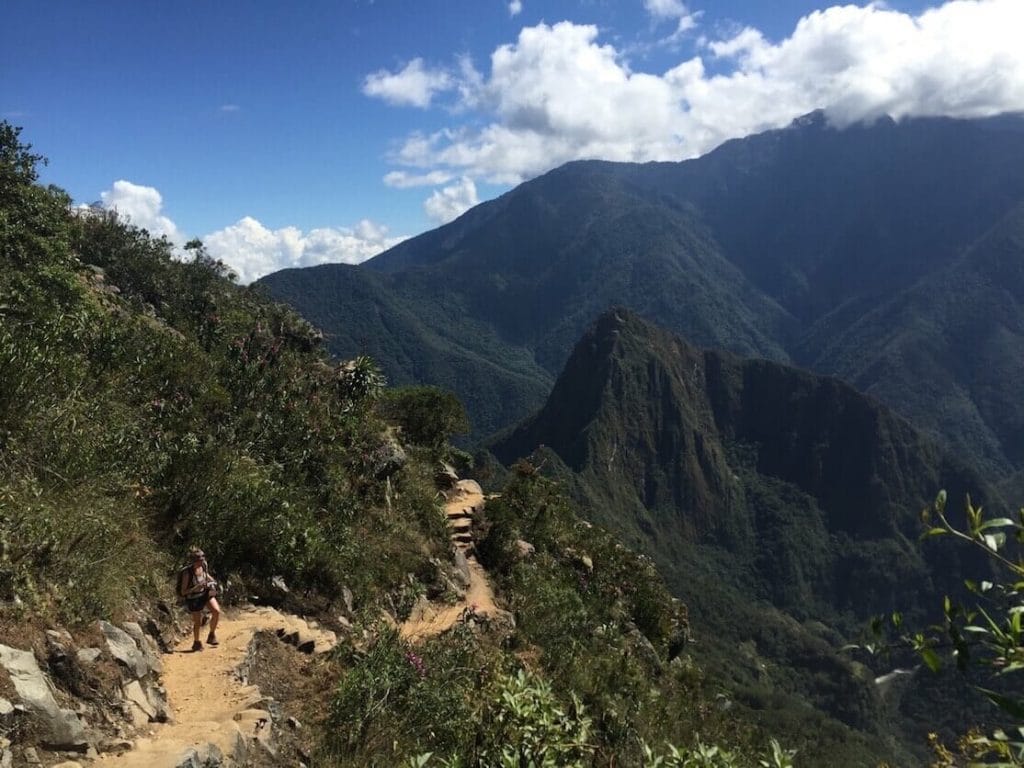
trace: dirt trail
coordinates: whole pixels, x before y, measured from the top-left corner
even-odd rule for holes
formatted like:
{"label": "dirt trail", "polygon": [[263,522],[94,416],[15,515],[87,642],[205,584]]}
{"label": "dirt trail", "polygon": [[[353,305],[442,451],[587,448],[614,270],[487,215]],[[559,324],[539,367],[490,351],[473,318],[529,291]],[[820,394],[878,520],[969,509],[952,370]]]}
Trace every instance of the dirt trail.
{"label": "dirt trail", "polygon": [[413,611],[408,620],[401,625],[400,632],[402,637],[413,642],[440,634],[449,629],[470,613],[485,616],[494,616],[500,611],[495,604],[493,590],[485,572],[473,553],[472,538],[470,532],[472,515],[484,507],[484,497],[478,486],[471,481],[460,481],[456,486],[454,494],[445,504],[445,511],[452,533],[452,540],[457,550],[465,556],[468,566],[469,585],[463,598],[451,605],[420,604]]}
{"label": "dirt trail", "polygon": [[241,683],[237,671],[246,658],[255,633],[262,630],[297,634],[301,641],[313,642],[317,653],[327,650],[335,643],[332,633],[311,629],[303,620],[266,608],[249,607],[223,613],[217,635],[221,645],[191,653],[192,633],[180,642],[174,653],[162,656],[163,668],[162,680],[174,720],[170,723],[151,723],[145,731],[148,735],[137,739],[133,749],[119,755],[103,755],[97,764],[119,768],[171,768],[180,764],[191,748],[204,756],[212,743],[227,757],[243,755],[251,741],[269,737],[270,724],[267,713],[258,707],[263,699],[258,688]]}

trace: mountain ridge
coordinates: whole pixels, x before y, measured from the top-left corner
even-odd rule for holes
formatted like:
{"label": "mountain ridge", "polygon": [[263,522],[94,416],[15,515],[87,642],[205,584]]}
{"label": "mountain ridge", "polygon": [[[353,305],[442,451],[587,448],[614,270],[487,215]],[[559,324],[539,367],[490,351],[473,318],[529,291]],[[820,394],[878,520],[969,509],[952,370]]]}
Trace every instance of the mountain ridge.
{"label": "mountain ridge", "polygon": [[[704,157],[680,163],[626,164],[584,160],[562,166],[472,210],[450,224],[402,243],[345,275],[357,282],[359,270],[379,277],[371,302],[383,310],[399,301],[420,327],[443,341],[423,353],[432,361],[429,375],[383,348],[381,362],[391,378],[451,386],[468,404],[477,439],[514,423],[542,405],[543,395],[586,326],[611,305],[627,306],[699,344],[801,365],[826,374],[836,374],[881,398],[979,463],[997,480],[1020,470],[1020,449],[989,407],[976,408],[963,378],[963,350],[926,362],[917,354],[888,359],[879,347],[870,359],[859,354],[858,325],[874,338],[886,332],[877,308],[897,305],[907,291],[928,285],[998,226],[1023,227],[1010,213],[1024,201],[1024,116],[1011,115],[981,120],[919,119],[832,128],[818,116],[783,129],[728,142]],[[316,271],[269,275],[260,283],[307,315],[326,316],[337,347],[350,353],[360,335],[376,339],[385,331],[367,326],[359,304],[346,309],[346,294]],[[476,345],[498,367],[502,392],[521,392],[515,402],[483,391],[479,380],[446,376],[445,348]],[[960,300],[971,310],[935,320],[923,343],[940,346],[945,335],[963,335],[975,348],[992,342],[967,318],[984,310],[987,298],[980,291]],[[953,414],[928,387],[886,387],[886,378],[910,383],[925,378],[936,364],[965,391]],[[999,391],[989,400],[1010,404],[1017,424],[1019,388],[992,380],[988,386]],[[1013,326],[999,347],[1024,359],[1024,335]],[[1012,298],[1024,290],[1024,285],[1006,285]],[[524,377],[536,386],[520,389]]]}

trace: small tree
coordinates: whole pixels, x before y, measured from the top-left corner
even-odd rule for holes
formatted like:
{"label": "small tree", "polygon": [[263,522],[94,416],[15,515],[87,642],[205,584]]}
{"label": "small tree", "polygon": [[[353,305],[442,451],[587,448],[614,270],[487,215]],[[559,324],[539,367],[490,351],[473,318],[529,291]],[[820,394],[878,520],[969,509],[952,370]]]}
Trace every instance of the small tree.
{"label": "small tree", "polygon": [[414,386],[394,389],[386,392],[381,400],[381,409],[384,417],[400,426],[406,439],[412,444],[436,450],[442,448],[453,435],[468,432],[469,424],[463,405],[453,393],[432,386]]}

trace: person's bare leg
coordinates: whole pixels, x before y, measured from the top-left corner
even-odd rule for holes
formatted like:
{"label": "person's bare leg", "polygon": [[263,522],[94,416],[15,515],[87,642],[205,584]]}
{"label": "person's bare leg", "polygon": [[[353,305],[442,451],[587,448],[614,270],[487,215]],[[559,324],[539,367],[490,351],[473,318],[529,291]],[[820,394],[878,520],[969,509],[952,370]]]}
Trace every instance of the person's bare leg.
{"label": "person's bare leg", "polygon": [[211,616],[209,627],[208,641],[216,638],[215,633],[218,625],[220,614],[220,609],[216,598],[211,598],[207,603]]}
{"label": "person's bare leg", "polygon": [[202,623],[202,611],[198,612],[193,612],[192,615],[194,644],[200,642],[200,631]]}

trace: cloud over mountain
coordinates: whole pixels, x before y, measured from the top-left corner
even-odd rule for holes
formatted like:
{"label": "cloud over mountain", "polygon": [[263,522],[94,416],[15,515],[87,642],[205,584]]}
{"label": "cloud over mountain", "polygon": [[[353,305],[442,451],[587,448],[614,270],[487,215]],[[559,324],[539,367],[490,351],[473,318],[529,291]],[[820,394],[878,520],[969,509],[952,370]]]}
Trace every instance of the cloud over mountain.
{"label": "cloud over mountain", "polygon": [[[598,27],[565,22],[522,28],[517,41],[499,46],[491,54],[489,72],[482,73],[464,59],[449,70],[427,71],[419,58],[394,75],[379,72],[368,77],[364,92],[390,102],[427,106],[439,92],[450,93],[449,125],[441,130],[408,134],[391,158],[397,166],[511,184],[576,158],[598,158],[629,161],[675,160],[698,156],[728,139],[783,125],[810,111],[821,108],[839,126],[884,115],[974,117],[1024,109],[1024,51],[1018,32],[1024,28],[1024,4],[1018,0],[952,0],[915,16],[879,4],[836,6],[805,15],[787,38],[776,42],[750,27],[720,39],[701,39],[698,54],[662,72],[635,71],[622,50],[601,41]],[[647,0],[645,7],[655,20],[677,19],[681,29],[690,29],[695,20],[679,0]]]}
{"label": "cloud over mountain", "polygon": [[[312,266],[324,263],[359,263],[399,243],[406,238],[391,236],[385,226],[363,219],[351,228],[318,227],[307,232],[293,226],[272,230],[253,217],[245,216],[234,224],[201,237],[211,256],[221,260],[233,269],[242,283],[248,283],[270,273],[284,268]],[[103,208],[116,211],[136,226],[146,229],[154,236],[164,236],[179,249],[188,237],[163,211],[163,197],[156,188],[118,179],[109,190],[100,193]],[[475,191],[471,181],[465,180],[434,195],[440,197],[435,210],[453,218],[476,202]],[[466,182],[473,202],[468,202]]]}
{"label": "cloud over mountain", "polygon": [[240,282],[247,283],[271,272],[290,267],[306,267],[330,262],[352,264],[359,263],[402,241],[403,237],[390,236],[386,227],[364,219],[353,228],[317,228],[305,233],[297,227],[285,227],[275,230],[270,229],[254,218],[246,216],[234,224],[205,236],[203,240],[210,254],[230,265],[238,274]]}
{"label": "cloud over mountain", "polygon": [[453,220],[470,208],[477,204],[479,200],[474,182],[469,177],[462,177],[458,182],[433,192],[429,198],[424,202],[424,209],[431,220],[440,225]]}

